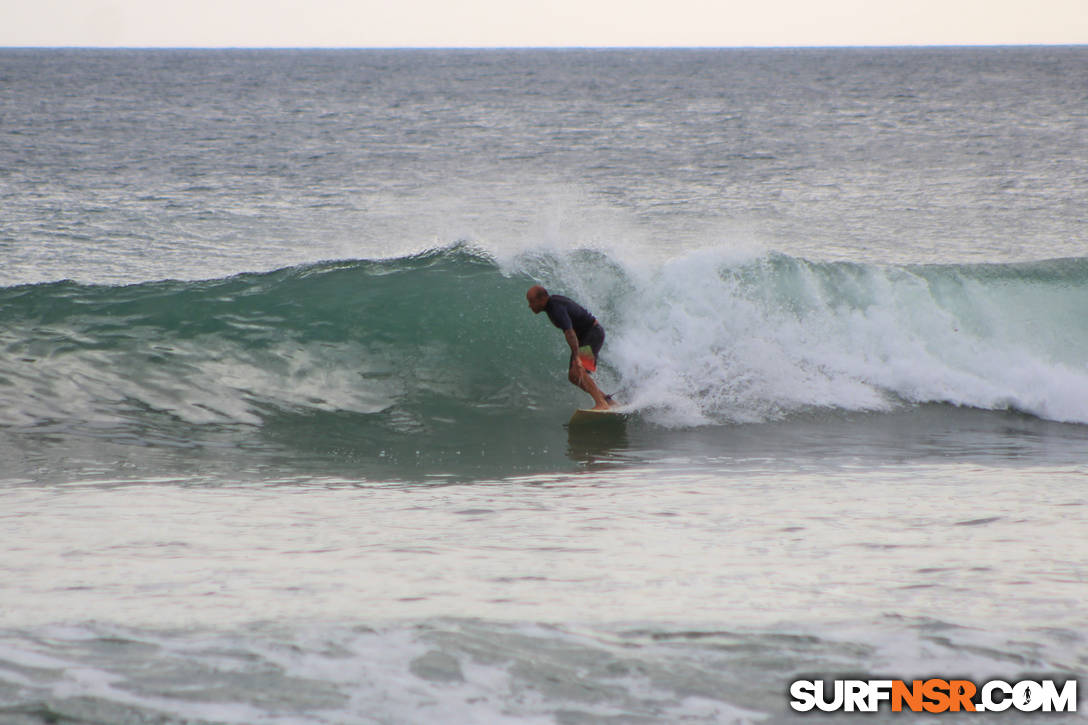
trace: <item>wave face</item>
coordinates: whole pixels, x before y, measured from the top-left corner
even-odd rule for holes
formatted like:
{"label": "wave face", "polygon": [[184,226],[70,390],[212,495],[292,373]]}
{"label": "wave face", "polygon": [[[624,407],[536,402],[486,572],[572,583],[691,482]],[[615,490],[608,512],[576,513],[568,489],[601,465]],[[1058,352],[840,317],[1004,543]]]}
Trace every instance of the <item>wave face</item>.
{"label": "wave face", "polygon": [[0,427],[183,446],[209,431],[231,431],[234,438],[319,450],[350,449],[360,457],[441,462],[475,456],[481,462],[507,450],[506,464],[534,455],[537,430],[549,423],[557,427],[584,397],[565,382],[565,345],[548,321],[527,311],[523,291],[534,280],[580,300],[603,320],[608,331],[600,377],[606,390],[617,389],[651,423],[672,427],[779,420],[811,409],[884,410],[916,402],[1024,412],[1053,421],[1088,423],[1088,333],[1082,314],[1088,307],[1088,259],[1067,259],[1027,264],[912,267],[813,262],[773,253],[740,259],[708,249],[655,265],[624,262],[601,252],[523,254],[502,263],[462,245],[392,260],[325,263],[200,282],[163,281],[125,286],[93,286],[62,282],[0,289],[4,319],[0,334]]}
{"label": "wave face", "polygon": [[[195,446],[299,451],[427,468],[462,457],[486,461],[493,447],[513,447],[539,407],[570,408],[555,401],[559,372],[540,358],[547,330],[533,324],[524,301],[525,284],[503,275],[490,259],[459,247],[399,259],[317,264],[201,282],[166,281],[123,286],[91,286],[62,282],[0,289],[0,305],[6,312],[0,339],[0,426],[55,437],[73,435],[141,445]],[[518,443],[520,459],[532,454],[524,443]]]}

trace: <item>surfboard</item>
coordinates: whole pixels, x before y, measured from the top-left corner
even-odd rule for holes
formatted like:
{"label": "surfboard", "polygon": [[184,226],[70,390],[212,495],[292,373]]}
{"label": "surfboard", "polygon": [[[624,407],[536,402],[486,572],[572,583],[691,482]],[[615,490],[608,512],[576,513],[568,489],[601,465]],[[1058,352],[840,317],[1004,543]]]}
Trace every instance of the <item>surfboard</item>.
{"label": "surfboard", "polygon": [[583,409],[575,409],[568,425],[623,425],[631,415],[630,411],[621,406],[605,410]]}

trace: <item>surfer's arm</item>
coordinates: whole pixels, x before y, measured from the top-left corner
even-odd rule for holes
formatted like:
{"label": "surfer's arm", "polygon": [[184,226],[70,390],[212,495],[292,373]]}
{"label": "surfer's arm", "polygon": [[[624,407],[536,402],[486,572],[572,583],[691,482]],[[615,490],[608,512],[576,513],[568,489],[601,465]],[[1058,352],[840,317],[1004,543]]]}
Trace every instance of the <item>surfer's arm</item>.
{"label": "surfer's arm", "polygon": [[563,331],[567,342],[571,349],[572,354],[571,359],[571,367],[583,368],[583,367],[578,355],[579,347],[578,339],[573,329],[567,329]]}

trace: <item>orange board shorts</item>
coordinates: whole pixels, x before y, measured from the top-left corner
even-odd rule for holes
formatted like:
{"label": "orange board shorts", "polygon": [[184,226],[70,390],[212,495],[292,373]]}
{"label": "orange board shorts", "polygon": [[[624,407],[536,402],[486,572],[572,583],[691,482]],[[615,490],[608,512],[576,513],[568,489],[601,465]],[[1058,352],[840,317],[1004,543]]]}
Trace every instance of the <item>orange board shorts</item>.
{"label": "orange board shorts", "polygon": [[[598,356],[604,341],[605,335],[603,327],[596,323],[586,334],[584,339],[579,340],[580,346],[578,350],[578,358],[586,370],[591,373],[596,371]],[[571,362],[573,363],[573,354]]]}

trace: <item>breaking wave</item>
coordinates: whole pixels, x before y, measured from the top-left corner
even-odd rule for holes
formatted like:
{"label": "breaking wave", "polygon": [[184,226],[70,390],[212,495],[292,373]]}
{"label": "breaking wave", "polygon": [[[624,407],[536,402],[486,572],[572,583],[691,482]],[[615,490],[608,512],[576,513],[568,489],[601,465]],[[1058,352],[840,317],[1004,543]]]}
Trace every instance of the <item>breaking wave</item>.
{"label": "breaking wave", "polygon": [[0,426],[24,430],[84,430],[100,434],[183,439],[194,426],[288,427],[288,437],[352,426],[352,440],[381,447],[383,440],[423,436],[430,447],[480,445],[505,435],[531,436],[532,427],[562,418],[583,396],[565,382],[565,344],[545,319],[531,315],[523,301],[526,286],[537,281],[584,302],[608,328],[600,379],[655,424],[678,427],[777,420],[810,409],[883,410],[919,402],[1023,412],[1049,420],[1088,424],[1088,326],[1088,259],[1065,259],[1023,264],[906,266],[811,261],[774,253],[737,259],[720,250],[702,250],[653,266],[594,251],[524,254],[501,263],[476,249],[459,245],[398,259],[330,262],[198,282],[164,281],[114,287],[61,282],[1,288]]}

